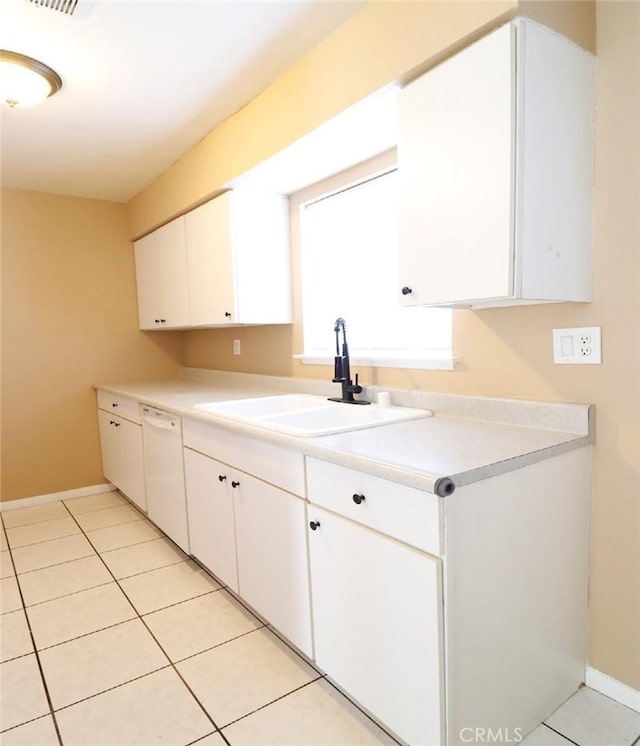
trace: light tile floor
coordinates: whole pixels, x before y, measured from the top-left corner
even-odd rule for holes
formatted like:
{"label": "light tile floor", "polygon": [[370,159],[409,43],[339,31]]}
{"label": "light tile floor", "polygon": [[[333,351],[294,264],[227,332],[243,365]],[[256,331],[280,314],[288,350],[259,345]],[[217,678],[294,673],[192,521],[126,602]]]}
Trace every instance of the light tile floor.
{"label": "light tile floor", "polygon": [[[0,640],[0,745],[5,746],[148,746],[159,744],[170,746],[354,746],[394,745],[394,741],[258,619],[115,492],[3,512],[0,536],[1,629]],[[523,742],[527,746],[640,746],[640,715],[584,687]]]}

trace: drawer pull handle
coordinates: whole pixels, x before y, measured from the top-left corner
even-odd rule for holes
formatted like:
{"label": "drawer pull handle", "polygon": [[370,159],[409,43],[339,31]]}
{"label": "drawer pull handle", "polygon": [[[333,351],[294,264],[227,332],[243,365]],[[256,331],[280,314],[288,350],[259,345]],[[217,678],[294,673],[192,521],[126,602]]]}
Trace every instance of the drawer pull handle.
{"label": "drawer pull handle", "polygon": [[309,528],[310,526],[311,530],[316,531],[320,526],[320,522],[316,521],[311,521],[309,524]]}
{"label": "drawer pull handle", "polygon": [[234,489],[238,487],[240,484],[240,482],[238,481],[232,481],[231,484]]}
{"label": "drawer pull handle", "polygon": [[362,494],[354,493],[352,497],[353,500],[355,504],[359,505],[363,502],[365,501],[366,497]]}
{"label": "drawer pull handle", "polygon": [[223,482],[226,481],[227,477],[226,475],[218,475],[218,478],[219,482]]}

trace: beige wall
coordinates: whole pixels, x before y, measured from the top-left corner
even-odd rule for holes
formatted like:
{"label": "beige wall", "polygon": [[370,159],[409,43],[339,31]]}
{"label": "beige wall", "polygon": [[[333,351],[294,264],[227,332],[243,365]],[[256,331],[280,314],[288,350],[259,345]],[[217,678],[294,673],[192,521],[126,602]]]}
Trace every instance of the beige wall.
{"label": "beige wall", "polygon": [[[639,139],[640,3],[608,1],[599,3],[520,2],[520,10],[551,25],[592,49],[595,15],[599,56],[596,173],[596,241],[594,261],[594,301],[590,304],[566,304],[454,313],[454,350],[462,358],[454,373],[380,369],[363,371],[363,379],[385,385],[485,395],[596,403],[597,409],[597,441],[594,458],[590,665],[636,688],[640,688],[640,343],[638,328],[640,317],[640,190]],[[141,233],[220,187],[222,183],[303,133],[309,127],[392,79],[405,79],[424,68],[461,37],[511,11],[509,4],[395,3],[372,8],[351,21],[305,61],[219,129],[131,204],[132,231]],[[291,359],[290,351],[301,352],[299,321],[293,327],[187,332],[185,344],[185,365],[330,379],[330,368],[302,366]],[[601,325],[603,332],[603,364],[599,366],[555,366],[552,362],[551,330],[555,327]],[[240,140],[265,124],[265,141],[238,157],[235,150]],[[231,339],[242,339],[243,356],[231,355]],[[309,94],[316,94],[310,110],[305,112]],[[217,152],[225,142],[231,149],[226,153]],[[373,72],[364,70],[372,59]],[[333,92],[326,82],[337,83]],[[283,132],[272,132],[281,123]],[[385,15],[389,28],[380,22]]]}
{"label": "beige wall", "polygon": [[94,383],[101,382],[176,377],[182,355],[182,339],[178,333],[148,334],[138,331],[133,256],[128,234],[126,206],[100,201],[5,189],[0,203],[2,264],[2,501],[103,483],[98,437]]}

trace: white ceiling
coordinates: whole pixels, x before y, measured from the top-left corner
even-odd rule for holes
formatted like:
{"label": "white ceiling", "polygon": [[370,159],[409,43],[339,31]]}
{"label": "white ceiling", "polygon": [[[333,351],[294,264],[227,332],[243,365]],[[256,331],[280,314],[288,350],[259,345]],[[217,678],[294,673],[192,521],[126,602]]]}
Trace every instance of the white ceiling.
{"label": "white ceiling", "polygon": [[74,15],[70,17],[24,0],[0,0],[0,47],[37,58],[57,71],[63,81],[62,91],[38,106],[11,110],[3,106],[0,116],[2,186],[127,202],[221,122],[243,106],[353,14],[364,8],[369,0],[260,0],[248,3],[241,0],[80,0]]}

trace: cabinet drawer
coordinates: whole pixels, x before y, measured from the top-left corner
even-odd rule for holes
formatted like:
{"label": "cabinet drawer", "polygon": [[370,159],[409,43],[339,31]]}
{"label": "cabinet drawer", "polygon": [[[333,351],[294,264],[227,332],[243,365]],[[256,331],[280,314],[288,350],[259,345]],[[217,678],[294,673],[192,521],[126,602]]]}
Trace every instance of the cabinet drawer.
{"label": "cabinet drawer", "polygon": [[307,481],[309,502],[326,508],[357,522],[432,554],[439,555],[445,553],[442,532],[442,500],[435,495],[347,468],[307,457]]}
{"label": "cabinet drawer", "polygon": [[252,475],[294,494],[304,497],[304,461],[302,455],[284,448],[246,436],[226,431],[199,421],[183,419],[183,441],[185,446]]}
{"label": "cabinet drawer", "polygon": [[141,423],[138,402],[127,398],[104,391],[98,390],[97,394],[98,404],[98,408],[111,413],[116,414],[129,420],[136,423]]}

